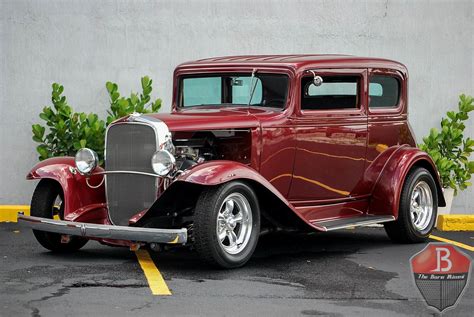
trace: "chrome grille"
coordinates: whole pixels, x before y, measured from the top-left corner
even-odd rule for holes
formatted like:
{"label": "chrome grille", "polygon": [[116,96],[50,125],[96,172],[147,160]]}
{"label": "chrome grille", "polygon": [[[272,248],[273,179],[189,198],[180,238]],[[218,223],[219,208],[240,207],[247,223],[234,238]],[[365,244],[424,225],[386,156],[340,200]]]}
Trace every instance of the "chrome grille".
{"label": "chrome grille", "polygon": [[[151,166],[151,158],[157,148],[157,141],[155,131],[151,126],[140,123],[126,123],[110,126],[107,132],[105,166],[107,171],[136,171],[141,172],[154,173]],[[106,193],[110,220],[116,225],[128,225],[128,220],[134,215],[145,209],[149,208],[156,199],[157,187],[157,178],[149,176],[133,174],[108,174],[106,177]]]}

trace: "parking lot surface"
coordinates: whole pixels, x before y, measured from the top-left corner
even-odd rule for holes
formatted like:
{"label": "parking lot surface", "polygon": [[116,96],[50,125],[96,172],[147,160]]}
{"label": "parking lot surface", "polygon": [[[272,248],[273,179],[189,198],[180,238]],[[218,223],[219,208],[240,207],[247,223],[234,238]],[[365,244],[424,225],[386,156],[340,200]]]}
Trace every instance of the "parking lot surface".
{"label": "parking lot surface", "polygon": [[[215,270],[201,263],[194,252],[184,249],[150,254],[172,294],[168,296],[152,296],[149,283],[134,253],[127,249],[103,246],[96,242],[90,242],[79,252],[72,254],[53,254],[42,248],[36,241],[31,231],[24,229],[13,223],[0,223],[0,316],[119,316],[124,315],[145,316],[196,316],[401,316],[405,315],[430,316],[437,314],[428,308],[412,282],[409,260],[413,255],[424,248],[426,244],[402,245],[391,243],[382,228],[360,228],[335,232],[304,235],[275,234],[261,237],[255,255],[244,268],[232,270]],[[446,316],[471,316],[474,309],[474,288],[471,282],[456,308],[442,314]],[[436,236],[457,241],[466,245],[474,246],[474,232],[453,233],[433,232]],[[459,249],[473,258],[474,252],[464,249]]]}

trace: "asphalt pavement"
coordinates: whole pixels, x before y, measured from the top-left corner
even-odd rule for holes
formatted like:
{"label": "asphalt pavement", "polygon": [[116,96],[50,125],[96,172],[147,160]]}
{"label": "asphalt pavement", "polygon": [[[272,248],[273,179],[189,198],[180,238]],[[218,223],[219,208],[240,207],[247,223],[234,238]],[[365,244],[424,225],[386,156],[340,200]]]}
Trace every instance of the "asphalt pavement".
{"label": "asphalt pavement", "polygon": [[[150,254],[172,294],[168,296],[152,296],[149,284],[134,252],[124,248],[103,246],[96,242],[90,242],[79,252],[72,254],[53,254],[42,248],[36,241],[31,231],[20,227],[14,223],[0,223],[0,316],[120,316],[124,315],[145,316],[376,316],[432,316],[438,314],[427,306],[413,283],[409,262],[410,257],[424,248],[426,244],[403,245],[391,243],[382,228],[364,228],[306,235],[273,234],[261,237],[255,255],[245,267],[233,270],[215,270],[201,263],[193,251],[182,249]],[[444,313],[443,316],[471,316],[474,309],[474,285],[469,285],[457,307]],[[474,232],[451,233],[435,232],[436,236],[454,240],[470,246],[474,246]],[[460,249],[473,258],[474,252]]]}

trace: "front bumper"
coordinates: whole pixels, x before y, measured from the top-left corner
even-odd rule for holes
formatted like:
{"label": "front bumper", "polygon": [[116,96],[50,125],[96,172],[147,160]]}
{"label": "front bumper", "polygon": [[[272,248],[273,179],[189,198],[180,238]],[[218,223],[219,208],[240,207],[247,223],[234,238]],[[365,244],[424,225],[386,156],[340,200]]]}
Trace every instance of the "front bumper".
{"label": "front bumper", "polygon": [[90,238],[96,238],[120,240],[126,240],[134,242],[156,243],[175,244],[185,244],[187,240],[187,230],[183,228],[181,229],[163,229],[136,227],[108,225],[87,223],[65,221],[61,220],[56,220],[31,216],[25,216],[18,214],[18,223],[25,227],[31,228],[37,230],[75,236],[80,236]]}

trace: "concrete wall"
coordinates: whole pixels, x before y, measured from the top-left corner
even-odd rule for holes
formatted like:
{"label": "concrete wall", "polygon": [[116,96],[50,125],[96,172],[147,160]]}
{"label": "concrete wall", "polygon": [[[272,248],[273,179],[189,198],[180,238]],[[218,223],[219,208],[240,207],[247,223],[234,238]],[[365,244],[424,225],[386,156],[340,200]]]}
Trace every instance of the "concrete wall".
{"label": "concrete wall", "polygon": [[[212,56],[242,54],[323,53],[340,53],[391,58],[405,63],[410,71],[410,119],[419,141],[432,126],[436,126],[444,112],[457,106],[457,95],[463,92],[474,94],[473,68],[474,62],[474,1],[468,1],[261,1],[22,1],[0,0],[1,27],[0,32],[0,108],[0,204],[29,203],[34,184],[24,180],[24,175],[37,160],[31,135],[31,124],[39,121],[37,115],[50,101],[50,86],[53,81],[62,83],[70,103],[77,111],[94,111],[103,115],[108,104],[104,84],[108,79],[117,82],[122,92],[139,89],[139,77],[148,73],[154,80],[155,95],[164,99],[164,112],[169,109],[172,73],[175,66],[183,61]],[[455,209],[459,212],[474,212],[474,193],[472,187],[456,198]],[[470,120],[467,133],[474,137],[474,119]]]}

